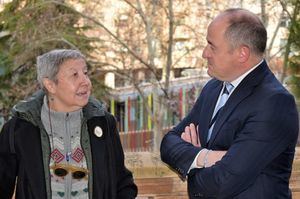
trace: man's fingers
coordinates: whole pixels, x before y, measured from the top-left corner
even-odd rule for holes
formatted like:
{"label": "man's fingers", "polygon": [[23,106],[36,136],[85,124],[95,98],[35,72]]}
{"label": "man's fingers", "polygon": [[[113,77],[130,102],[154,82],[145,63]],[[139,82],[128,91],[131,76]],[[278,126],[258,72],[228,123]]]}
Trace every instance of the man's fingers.
{"label": "man's fingers", "polygon": [[182,139],[187,142],[191,143],[191,141],[189,133],[187,133],[183,132],[181,135],[181,139]]}
{"label": "man's fingers", "polygon": [[195,146],[199,146],[198,139],[198,137],[195,125],[192,123],[189,125],[191,137],[191,143]]}
{"label": "man's fingers", "polygon": [[198,124],[197,127],[197,135],[199,147],[201,147],[200,137],[199,126]]}
{"label": "man's fingers", "polygon": [[200,147],[201,146],[199,138],[198,127],[197,125],[197,129],[194,124],[192,122],[191,124],[185,127],[184,131],[181,135],[181,138],[185,141],[190,143],[197,147]]}
{"label": "man's fingers", "polygon": [[185,137],[187,142],[192,143],[191,141],[191,137],[190,130],[189,126],[187,126],[186,125],[185,130],[184,134],[185,132]]}
{"label": "man's fingers", "polygon": [[186,128],[185,126],[185,131],[181,134],[181,138],[185,141],[191,143],[191,141],[190,130],[188,126]]}
{"label": "man's fingers", "polygon": [[184,131],[181,135],[181,139],[184,139],[182,140],[187,141],[186,138]]}

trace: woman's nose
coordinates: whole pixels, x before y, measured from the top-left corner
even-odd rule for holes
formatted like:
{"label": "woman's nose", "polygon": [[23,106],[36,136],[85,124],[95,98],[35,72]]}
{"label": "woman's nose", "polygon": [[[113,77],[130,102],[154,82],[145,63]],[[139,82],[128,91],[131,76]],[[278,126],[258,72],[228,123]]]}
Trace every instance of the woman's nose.
{"label": "woman's nose", "polygon": [[85,84],[89,84],[90,83],[90,79],[88,75],[84,73],[81,75],[81,82]]}

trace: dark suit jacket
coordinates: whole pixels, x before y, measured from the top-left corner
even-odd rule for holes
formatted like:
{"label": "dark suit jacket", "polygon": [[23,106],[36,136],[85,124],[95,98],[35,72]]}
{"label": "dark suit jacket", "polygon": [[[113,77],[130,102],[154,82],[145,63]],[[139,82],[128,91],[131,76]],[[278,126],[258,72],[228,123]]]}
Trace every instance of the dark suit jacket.
{"label": "dark suit jacket", "polygon": [[[246,76],[233,92],[224,107],[215,124],[210,141],[206,143],[208,128],[216,102],[222,86],[222,82],[214,79],[208,82],[204,88],[190,113],[174,128],[164,137],[161,146],[161,158],[174,169],[184,178],[188,177],[188,189],[190,198],[247,199],[262,199],[291,198],[291,193],[289,189],[289,181],[298,133],[298,114],[293,96],[284,88],[269,69],[265,61]],[[187,173],[197,153],[202,149],[184,141],[179,137],[189,123],[199,124],[201,143],[202,147],[214,150],[227,150],[226,155],[212,167],[199,169],[192,169],[188,175]]]}

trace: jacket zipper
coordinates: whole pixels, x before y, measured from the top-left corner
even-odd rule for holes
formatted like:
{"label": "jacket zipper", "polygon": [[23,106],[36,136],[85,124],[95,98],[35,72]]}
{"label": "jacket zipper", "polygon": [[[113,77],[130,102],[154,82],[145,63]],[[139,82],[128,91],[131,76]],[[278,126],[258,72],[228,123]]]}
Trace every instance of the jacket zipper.
{"label": "jacket zipper", "polygon": [[[66,134],[65,143],[65,151],[66,163],[69,164],[70,158],[70,154],[68,153],[72,151],[71,143],[70,126],[69,120],[69,116],[68,112],[65,119],[66,121]],[[65,178],[66,183],[65,186],[65,198],[67,199],[71,199],[72,180],[71,177],[72,179],[70,172]]]}

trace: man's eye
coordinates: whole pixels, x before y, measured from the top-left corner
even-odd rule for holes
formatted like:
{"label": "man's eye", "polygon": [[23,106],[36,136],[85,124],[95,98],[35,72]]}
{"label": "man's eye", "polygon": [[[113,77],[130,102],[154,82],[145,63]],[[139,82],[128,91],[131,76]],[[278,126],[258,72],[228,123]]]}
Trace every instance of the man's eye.
{"label": "man's eye", "polygon": [[78,76],[78,73],[73,73],[73,76],[76,77]]}

